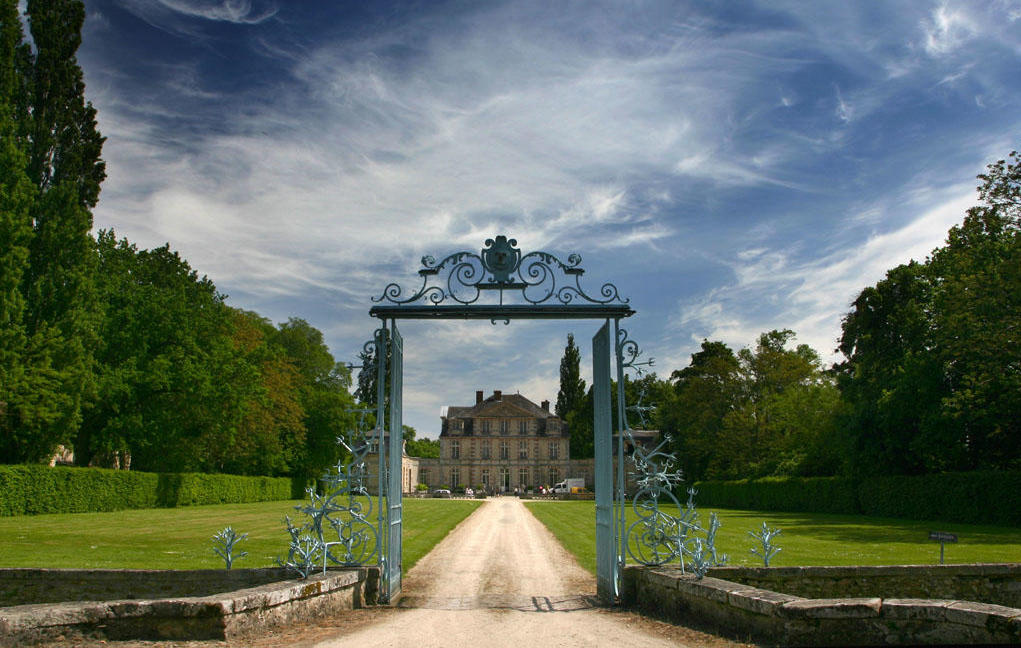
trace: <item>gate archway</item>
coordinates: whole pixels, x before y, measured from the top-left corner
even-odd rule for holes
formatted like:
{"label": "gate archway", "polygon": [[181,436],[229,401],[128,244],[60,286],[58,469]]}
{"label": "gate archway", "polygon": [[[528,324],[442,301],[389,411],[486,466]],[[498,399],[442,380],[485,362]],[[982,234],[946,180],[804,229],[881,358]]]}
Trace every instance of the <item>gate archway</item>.
{"label": "gate archway", "polygon": [[[627,298],[621,297],[614,283],[603,283],[593,296],[582,287],[581,256],[572,253],[565,262],[551,253],[538,251],[522,254],[515,240],[502,235],[486,240],[480,253],[459,251],[438,260],[430,256],[422,257],[419,288],[407,295],[399,283],[387,284],[368,313],[382,322],[374,337],[377,362],[376,421],[378,438],[379,514],[377,540],[385,545],[378,551],[382,600],[394,600],[401,592],[402,544],[402,428],[403,340],[398,327],[398,320],[486,320],[508,324],[514,319],[602,320],[592,340],[596,508],[597,594],[603,601],[614,601],[620,592],[620,574],[627,552],[624,507],[624,431],[627,427],[623,386],[625,368],[637,364],[638,347],[620,326],[620,321],[635,314]],[[618,419],[622,429],[618,436],[616,476],[613,463],[611,381],[612,359],[616,365]],[[390,383],[389,404],[386,395],[386,380]]]}

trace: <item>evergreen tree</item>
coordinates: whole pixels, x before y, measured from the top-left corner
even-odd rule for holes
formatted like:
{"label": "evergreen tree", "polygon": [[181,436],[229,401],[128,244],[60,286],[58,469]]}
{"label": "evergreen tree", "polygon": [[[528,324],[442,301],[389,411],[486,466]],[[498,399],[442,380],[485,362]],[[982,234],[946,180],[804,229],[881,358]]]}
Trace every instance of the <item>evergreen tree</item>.
{"label": "evergreen tree", "polygon": [[60,442],[68,444],[80,422],[83,401],[93,393],[93,358],[99,314],[94,284],[97,259],[89,209],[95,205],[105,171],[100,156],[103,139],[96,129],[94,108],[84,102],[84,83],[75,57],[85,11],[80,1],[27,2],[27,14],[34,51],[24,41],[16,0],[3,0],[0,6],[2,111],[3,225],[0,267],[4,267],[2,316],[7,319],[2,343],[6,375],[3,388],[5,438],[0,456],[4,461],[32,461],[46,458]]}
{"label": "evergreen tree", "polygon": [[26,174],[27,158],[17,144],[14,100],[22,83],[16,59],[24,50],[22,31],[15,0],[3,0],[0,4],[0,461],[16,461],[26,458],[24,451],[34,445],[32,437],[40,422],[45,423],[53,418],[52,405],[46,397],[53,389],[44,378],[48,372],[48,359],[30,352],[30,341],[23,320],[26,305],[22,290],[22,280],[28,270],[29,248],[32,236],[31,215],[34,199],[34,192]]}
{"label": "evergreen tree", "polygon": [[567,342],[560,365],[560,388],[558,392],[555,408],[555,414],[566,422],[572,412],[577,411],[582,405],[586,395],[585,382],[580,375],[580,352],[575,343],[573,333],[568,333]]}

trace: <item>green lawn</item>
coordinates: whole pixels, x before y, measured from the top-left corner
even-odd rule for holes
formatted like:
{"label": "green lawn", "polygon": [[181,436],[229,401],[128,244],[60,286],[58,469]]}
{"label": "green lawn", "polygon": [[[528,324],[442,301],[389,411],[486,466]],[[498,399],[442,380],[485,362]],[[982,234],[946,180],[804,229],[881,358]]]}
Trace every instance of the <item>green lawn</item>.
{"label": "green lawn", "polygon": [[[228,524],[249,537],[237,546],[250,554],[234,563],[237,568],[274,566],[274,558],[286,556],[289,539],[282,520],[286,513],[297,523],[304,517],[293,509],[301,501],[279,501],[258,503],[135,510],[104,513],[58,514],[31,516],[0,517],[0,567],[99,568],[194,569],[224,567],[223,560],[213,553],[211,537]],[[480,505],[481,501],[459,500],[404,499],[403,559],[406,572],[454,527]]]}
{"label": "green lawn", "polygon": [[[780,513],[719,509],[699,509],[700,521],[706,525],[710,511],[717,511],[722,525],[717,536],[717,551],[730,555],[729,565],[761,565],[762,561],[748,550],[757,542],[746,532],[759,529],[765,520],[771,528],[780,527],[783,531],[773,542],[783,548],[771,561],[773,566],[933,564],[939,561],[939,544],[927,540],[929,530],[949,531],[958,535],[959,544],[946,544],[945,562],[951,563],[994,562],[1021,562],[1021,528],[935,522],[925,522],[856,516],[798,513]],[[595,572],[595,504],[590,501],[549,502],[537,501],[525,503],[531,511],[590,572]],[[637,519],[629,507],[627,525]]]}

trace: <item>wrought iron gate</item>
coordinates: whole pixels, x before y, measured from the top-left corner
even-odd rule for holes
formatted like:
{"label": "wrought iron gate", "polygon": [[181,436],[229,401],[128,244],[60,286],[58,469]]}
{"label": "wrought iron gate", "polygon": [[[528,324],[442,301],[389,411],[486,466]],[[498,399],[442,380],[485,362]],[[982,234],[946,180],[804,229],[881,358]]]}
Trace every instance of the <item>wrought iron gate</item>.
{"label": "wrought iron gate", "polygon": [[[387,546],[377,554],[381,573],[380,600],[394,602],[401,592],[402,477],[402,415],[403,341],[395,322],[399,319],[480,319],[509,324],[510,319],[599,319],[605,321],[593,339],[596,471],[597,583],[599,597],[608,602],[618,598],[626,544],[624,525],[624,477],[623,434],[626,429],[622,392],[618,398],[619,420],[623,425],[617,446],[616,487],[614,477],[611,402],[611,355],[616,359],[618,380],[622,380],[622,344],[619,321],[636,313],[611,283],[603,283],[595,296],[586,292],[579,283],[583,272],[580,255],[572,254],[564,261],[545,251],[522,254],[515,240],[499,236],[487,240],[481,254],[465,251],[454,253],[437,262],[432,256],[422,257],[421,286],[407,297],[399,284],[389,283],[374,301],[384,303],[371,308],[369,314],[380,319],[382,324],[376,335],[377,363],[377,440],[379,451],[379,499],[378,540]],[[614,321],[612,348],[609,321]],[[390,380],[389,396],[386,389],[386,377]]]}

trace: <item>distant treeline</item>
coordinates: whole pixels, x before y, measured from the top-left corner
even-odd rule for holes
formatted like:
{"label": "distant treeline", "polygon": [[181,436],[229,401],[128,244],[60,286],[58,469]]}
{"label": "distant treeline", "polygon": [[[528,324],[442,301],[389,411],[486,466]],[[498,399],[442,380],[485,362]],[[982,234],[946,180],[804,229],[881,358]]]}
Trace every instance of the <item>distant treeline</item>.
{"label": "distant treeline", "polygon": [[[628,404],[644,406],[628,415],[631,427],[657,428],[669,434],[687,480],[730,480],[774,476],[876,476],[1021,469],[1021,156],[1012,151],[1007,159],[989,165],[978,189],[979,205],[973,207],[924,262],[913,261],[889,270],[883,280],[862,290],[843,319],[838,348],[845,358],[830,369],[823,366],[817,352],[806,345],[793,346],[794,331],[778,329],[761,334],[753,347],[735,351],[721,341],[705,340],[687,367],[672,372],[668,381],[647,374],[624,385]],[[570,337],[562,364],[558,414],[570,421],[573,457],[591,456],[592,395],[577,374],[578,350]]]}

